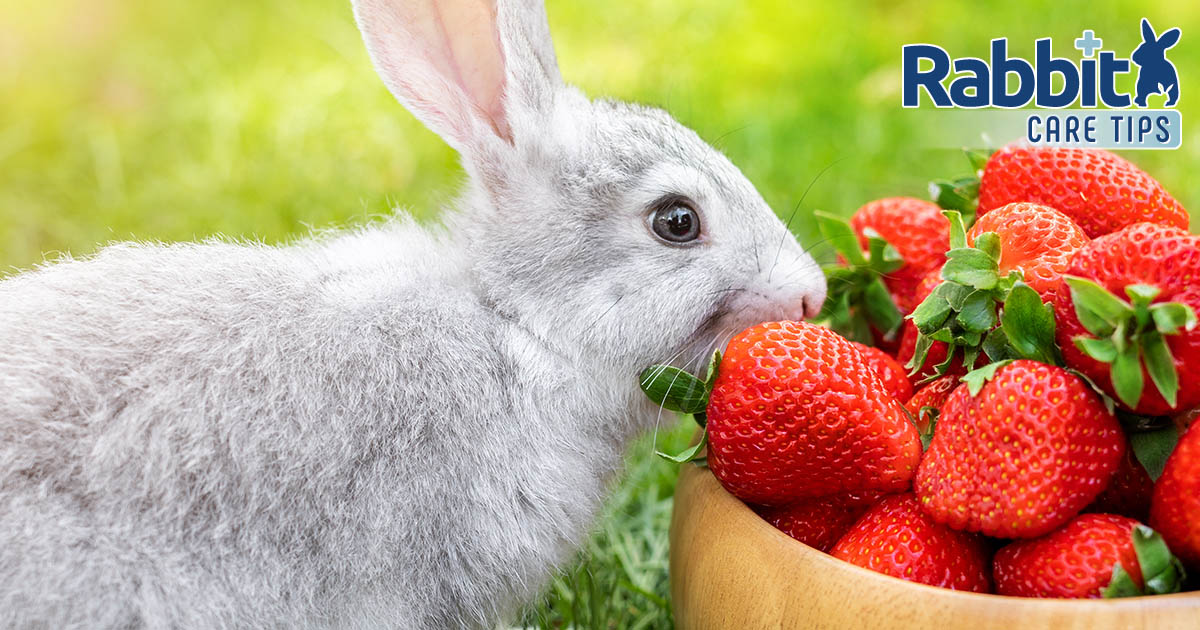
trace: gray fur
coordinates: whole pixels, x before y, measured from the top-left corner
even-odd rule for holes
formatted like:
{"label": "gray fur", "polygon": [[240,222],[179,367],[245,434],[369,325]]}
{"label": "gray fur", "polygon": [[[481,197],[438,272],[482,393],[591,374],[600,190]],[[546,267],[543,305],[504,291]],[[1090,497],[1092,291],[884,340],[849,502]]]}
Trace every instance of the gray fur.
{"label": "gray fur", "polygon": [[[508,111],[514,142],[478,135],[460,145],[470,181],[440,228],[422,228],[405,218],[279,247],[229,242],[111,245],[87,260],[65,259],[0,281],[0,628],[485,628],[512,614],[584,540],[630,439],[658,417],[637,388],[637,373],[652,361],[697,359],[728,334],[763,319],[798,318],[819,308],[825,288],[818,270],[744,177],[725,158],[660,110],[587,99],[558,81],[549,40],[540,7],[501,3],[499,26],[509,65]],[[668,192],[692,196],[704,214],[705,242],[689,247],[667,246],[646,229],[647,204]]]}

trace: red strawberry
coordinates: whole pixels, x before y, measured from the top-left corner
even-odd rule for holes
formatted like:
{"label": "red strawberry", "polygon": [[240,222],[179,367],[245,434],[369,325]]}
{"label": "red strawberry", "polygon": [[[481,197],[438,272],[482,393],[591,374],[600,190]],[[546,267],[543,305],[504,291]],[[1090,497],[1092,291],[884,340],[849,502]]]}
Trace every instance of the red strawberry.
{"label": "red strawberry", "polygon": [[851,225],[865,250],[868,245],[868,231],[873,231],[895,248],[904,260],[904,264],[884,277],[884,282],[900,310],[907,314],[918,302],[913,299],[917,285],[926,274],[942,267],[949,242],[949,224],[940,207],[930,201],[905,197],[894,197],[869,202],[857,210],[851,219]]}
{"label": "red strawberry", "polygon": [[900,363],[881,349],[868,346],[855,342],[851,342],[863,355],[874,372],[881,380],[886,390],[897,400],[902,403],[906,402],[913,394],[913,387]]}
{"label": "red strawberry", "polygon": [[998,363],[992,378],[973,394],[970,386],[957,388],[943,405],[933,439],[919,469],[914,486],[925,510],[937,521],[959,529],[1008,538],[1040,536],[1061,525],[1094,500],[1107,485],[1125,452],[1125,441],[1116,418],[1082,380],[1061,368],[1028,360]]}
{"label": "red strawberry", "polygon": [[869,491],[861,493],[850,493],[806,500],[780,507],[756,507],[755,511],[764,519],[780,530],[797,540],[828,554],[834,545],[869,508],[880,499],[882,493]]}
{"label": "red strawberry", "polygon": [[1014,542],[1000,549],[995,555],[993,571],[997,594],[1014,596],[1052,598],[1099,598],[1112,579],[1114,567],[1117,561],[1139,587],[1144,583],[1134,547],[1132,533],[1137,521],[1121,516],[1105,514],[1085,514],[1077,517],[1059,529],[1041,538]]}
{"label": "red strawberry", "polygon": [[926,407],[930,407],[940,410],[953,391],[962,384],[959,375],[946,375],[933,380],[915,393],[905,404],[907,410],[916,421],[918,429],[923,435],[929,428],[929,418],[922,415],[921,410]]}
{"label": "red strawberry", "polygon": [[834,557],[868,569],[903,579],[946,588],[979,592],[989,592],[988,554],[981,537],[955,530],[934,522],[923,512],[912,492],[886,497],[869,510],[837,543],[831,553]]}
{"label": "red strawberry", "polygon": [[1194,423],[1183,436],[1167,460],[1165,468],[1154,489],[1150,515],[1150,524],[1160,532],[1173,552],[1187,564],[1200,570],[1200,423]]}
{"label": "red strawberry", "polygon": [[[1165,415],[1200,404],[1200,357],[1200,327],[1196,327],[1195,313],[1200,310],[1200,237],[1177,229],[1143,222],[1096,239],[1078,252],[1057,292],[1054,302],[1057,322],[1057,340],[1067,365],[1082,372],[1134,412],[1144,415]],[[1080,316],[1080,309],[1092,314],[1085,322]],[[1178,389],[1178,382],[1190,385]]]}
{"label": "red strawberry", "polygon": [[1127,444],[1126,453],[1107,487],[1085,511],[1092,512],[1117,514],[1145,522],[1148,518],[1154,483],[1144,467],[1136,458],[1132,448]]}
{"label": "red strawberry", "polygon": [[1016,202],[1030,202],[1048,205],[1061,211],[1077,223],[1089,237],[1095,238],[1135,223],[1147,222],[1187,229],[1190,218],[1182,206],[1166,192],[1157,181],[1125,159],[1104,150],[1010,145],[992,155],[987,162],[980,183],[977,216],[984,217],[997,208]]}
{"label": "red strawberry", "polygon": [[1071,258],[1091,239],[1066,215],[1050,207],[1031,203],[1012,203],[981,216],[968,233],[968,244],[973,245],[976,238],[985,232],[995,232],[999,237],[1001,248],[999,272],[1006,276],[1012,269],[1022,270],[1024,280],[1045,299],[1057,288],[1063,272],[1068,268]]}
{"label": "red strawberry", "polygon": [[908,488],[920,457],[921,445],[915,428],[908,420],[900,403],[890,396],[864,356],[850,342],[826,328],[800,322],[768,322],[745,330],[729,343],[707,406],[708,466],[729,492],[749,503],[778,506],[802,499],[863,490],[902,491]]}

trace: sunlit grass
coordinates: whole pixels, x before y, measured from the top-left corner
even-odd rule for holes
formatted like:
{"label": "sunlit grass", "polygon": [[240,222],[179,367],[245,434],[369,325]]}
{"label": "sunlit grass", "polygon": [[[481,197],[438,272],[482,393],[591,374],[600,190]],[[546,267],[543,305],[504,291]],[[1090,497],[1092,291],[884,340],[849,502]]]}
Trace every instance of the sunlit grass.
{"label": "sunlit grass", "polygon": [[[219,233],[279,242],[326,226],[353,223],[401,205],[421,217],[434,217],[462,177],[455,154],[399,107],[373,74],[352,22],[348,0],[175,1],[45,0],[36,3],[0,2],[0,270],[29,267],[51,251],[87,254],[106,241],[128,239],[185,240]],[[1199,70],[1200,3],[1161,1],[1069,0],[1032,7],[1027,3],[963,3],[950,0],[815,2],[712,0],[649,0],[584,3],[550,0],[549,10],[564,76],[591,93],[662,105],[727,152],[782,215],[790,214],[806,188],[812,188],[791,227],[805,244],[817,244],[810,212],[814,207],[845,214],[871,198],[896,194],[923,195],[928,178],[962,173],[966,163],[953,151],[927,149],[936,143],[899,108],[899,56],[902,43],[938,42],[956,56],[986,56],[988,39],[1007,35],[1014,55],[1031,56],[1035,37],[1054,36],[1060,56],[1084,27],[1094,29],[1110,48],[1127,53],[1139,41],[1137,20],[1147,15],[1160,30],[1179,25],[1184,39],[1169,54],[1181,74],[1185,139],[1182,151],[1130,154],[1190,208],[1200,205],[1200,135],[1194,130],[1199,99],[1188,91]],[[550,627],[658,628],[668,625],[665,548],[674,471],[643,443],[634,450],[630,471],[580,563],[565,574],[527,620]],[[668,439],[685,440],[686,426]]]}

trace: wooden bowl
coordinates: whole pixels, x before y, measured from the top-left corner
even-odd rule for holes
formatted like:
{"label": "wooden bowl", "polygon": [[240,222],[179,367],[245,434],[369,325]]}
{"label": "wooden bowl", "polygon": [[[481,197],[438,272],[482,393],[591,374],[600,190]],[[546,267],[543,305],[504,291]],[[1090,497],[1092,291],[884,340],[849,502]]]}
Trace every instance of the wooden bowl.
{"label": "wooden bowl", "polygon": [[1200,630],[1200,592],[1111,600],[1052,600],[1019,598],[960,592],[904,581],[843,562],[792,539],[757,516],[747,506],[724,490],[708,469],[689,464],[682,467],[676,494],[670,534],[671,592],[676,623],[681,630],[745,630],[781,628],[879,630],[922,628],[929,630]]}

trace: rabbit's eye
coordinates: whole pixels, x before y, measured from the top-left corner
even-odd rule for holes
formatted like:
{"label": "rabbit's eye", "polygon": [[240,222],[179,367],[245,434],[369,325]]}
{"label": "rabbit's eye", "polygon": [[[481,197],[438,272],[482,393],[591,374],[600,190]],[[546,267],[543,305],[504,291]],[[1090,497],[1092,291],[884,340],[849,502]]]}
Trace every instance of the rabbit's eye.
{"label": "rabbit's eye", "polygon": [[685,199],[677,198],[671,198],[657,205],[650,217],[651,228],[657,236],[671,243],[686,243],[696,240],[700,234],[700,219],[698,213]]}

